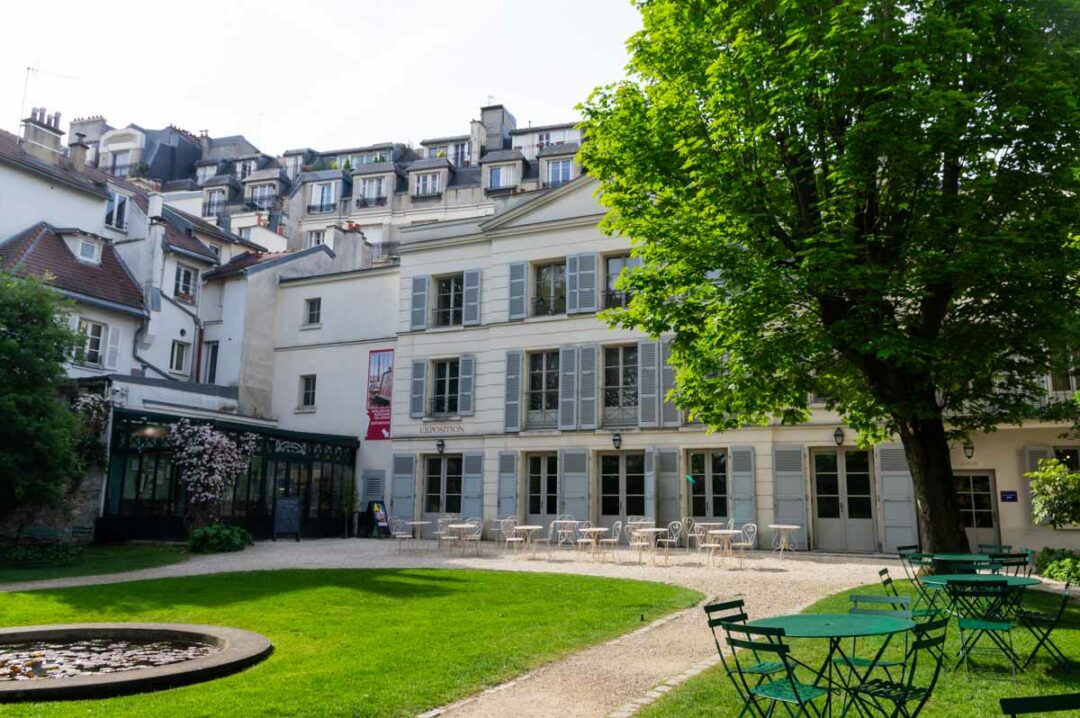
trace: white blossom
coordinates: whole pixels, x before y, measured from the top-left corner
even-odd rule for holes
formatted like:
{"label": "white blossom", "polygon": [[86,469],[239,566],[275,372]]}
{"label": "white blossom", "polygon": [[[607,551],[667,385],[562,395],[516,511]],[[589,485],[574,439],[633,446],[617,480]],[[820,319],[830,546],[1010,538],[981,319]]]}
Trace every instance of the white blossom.
{"label": "white blossom", "polygon": [[205,423],[195,423],[183,418],[169,429],[169,441],[173,449],[173,461],[179,472],[179,480],[185,489],[188,501],[193,504],[216,507],[236,479],[247,470],[258,438],[253,433],[244,433],[235,439]]}

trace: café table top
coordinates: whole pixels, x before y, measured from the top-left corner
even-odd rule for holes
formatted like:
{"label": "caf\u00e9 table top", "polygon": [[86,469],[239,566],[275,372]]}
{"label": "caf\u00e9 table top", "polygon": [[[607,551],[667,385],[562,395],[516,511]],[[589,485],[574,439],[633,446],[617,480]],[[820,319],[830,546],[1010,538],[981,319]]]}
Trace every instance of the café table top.
{"label": "caf\u00e9 table top", "polygon": [[748,625],[760,627],[783,628],[787,637],[798,638],[847,638],[888,635],[911,630],[917,625],[912,620],[889,616],[877,616],[862,614],[793,614],[749,621]]}
{"label": "caf\u00e9 table top", "polygon": [[513,527],[516,530],[530,531],[541,530],[543,527],[539,525],[517,525]]}
{"label": "caf\u00e9 table top", "polygon": [[404,523],[407,525],[414,526],[429,525],[433,522],[429,521],[405,521]]}
{"label": "caf\u00e9 table top", "polygon": [[606,527],[590,527],[578,529],[579,532],[584,533],[604,533],[610,531],[610,529]]}
{"label": "caf\u00e9 table top", "polygon": [[581,522],[575,519],[556,519],[550,523],[557,524],[576,524]]}
{"label": "caf\u00e9 table top", "polygon": [[458,530],[475,528],[474,524],[466,523],[455,523],[450,525],[449,523],[448,528]]}
{"label": "caf\u00e9 table top", "polygon": [[802,527],[798,525],[776,524],[770,524],[767,528],[782,530],[800,530]]}
{"label": "caf\u00e9 table top", "polygon": [[643,526],[634,525],[633,531],[659,533],[663,532],[665,533],[669,530],[665,527],[661,527]]}
{"label": "caf\u00e9 table top", "polygon": [[936,553],[931,555],[933,560],[947,562],[989,562],[991,559],[988,554],[968,553]]}
{"label": "caf\u00e9 table top", "polygon": [[711,535],[728,536],[733,536],[742,535],[742,529],[713,529],[706,532]]}
{"label": "caf\u00e9 table top", "polygon": [[991,574],[937,574],[920,577],[920,581],[926,584],[943,586],[949,581],[963,581],[981,583],[990,583],[1004,581],[1012,588],[1032,586],[1042,584],[1041,580],[1033,577]]}

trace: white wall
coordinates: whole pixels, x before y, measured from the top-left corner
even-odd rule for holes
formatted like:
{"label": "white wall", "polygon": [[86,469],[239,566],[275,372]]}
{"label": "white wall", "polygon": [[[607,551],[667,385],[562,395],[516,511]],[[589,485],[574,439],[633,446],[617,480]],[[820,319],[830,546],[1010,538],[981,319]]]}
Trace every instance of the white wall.
{"label": "white wall", "polygon": [[104,221],[106,210],[106,199],[71,189],[64,185],[51,183],[36,175],[14,169],[6,165],[0,165],[0,242],[41,221],[45,221],[57,227],[75,227],[104,236]]}

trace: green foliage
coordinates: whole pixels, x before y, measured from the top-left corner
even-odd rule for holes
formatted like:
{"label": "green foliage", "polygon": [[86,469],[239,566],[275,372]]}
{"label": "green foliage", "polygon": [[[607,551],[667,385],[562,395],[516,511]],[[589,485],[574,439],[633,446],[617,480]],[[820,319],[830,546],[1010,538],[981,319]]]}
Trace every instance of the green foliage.
{"label": "green foliage", "polygon": [[316,718],[402,718],[415,715],[505,681],[548,662],[631,631],[670,612],[692,606],[703,597],[696,591],[672,585],[586,576],[513,572],[415,569],[411,570],[303,570],[250,572],[3,594],[4,625],[86,622],[159,621],[234,626],[262,633],[274,643],[274,652],[265,662],[234,675],[201,684],[132,696],[87,701],[5,704],[3,718],[144,718],[189,718],[217,716]]}
{"label": "green foliage", "polygon": [[1031,480],[1032,506],[1033,516],[1038,522],[1047,523],[1056,528],[1072,524],[1080,524],[1080,473],[1070,472],[1066,466],[1056,459],[1040,459],[1036,471],[1029,472],[1024,475]]}
{"label": "green foliage", "polygon": [[188,541],[188,550],[193,553],[216,553],[241,551],[254,542],[251,534],[241,527],[229,526],[215,522],[192,531]]}
{"label": "green foliage", "polygon": [[60,390],[67,385],[65,363],[72,355],[78,339],[67,324],[68,306],[58,294],[37,280],[0,273],[0,431],[0,519],[19,510],[31,511],[41,508],[62,506],[69,489],[82,473],[77,448],[79,429],[76,414],[60,400]]}
{"label": "green foliage", "polygon": [[1050,563],[1042,574],[1048,578],[1063,582],[1080,580],[1080,557],[1075,556],[1069,557],[1061,558]]}
{"label": "green foliage", "polygon": [[51,543],[36,543],[18,544],[4,547],[0,547],[0,566],[10,568],[19,568],[33,566],[61,566],[73,563],[82,556],[84,549],[82,545],[66,542],[53,542]]}
{"label": "green foliage", "polygon": [[952,436],[1021,419],[1046,392],[1041,378],[1066,347],[1080,345],[1080,249],[1068,239],[1080,226],[1080,51],[1080,6],[1068,0],[970,0],[960,3],[870,0],[796,0],[747,3],[734,0],[638,0],[645,28],[631,39],[630,80],[596,90],[585,105],[583,164],[602,184],[606,231],[632,237],[644,264],[625,279],[635,298],[628,309],[610,314],[613,323],[674,335],[679,405],[721,430],[778,418],[792,422],[806,419],[809,394],[824,396],[865,437],[916,431],[921,421],[938,424],[947,413]]}
{"label": "green foliage", "polygon": [[1080,565],[1080,555],[1068,549],[1052,549],[1047,546],[1036,555],[1034,569],[1036,573],[1057,580],[1066,580],[1065,576]]}

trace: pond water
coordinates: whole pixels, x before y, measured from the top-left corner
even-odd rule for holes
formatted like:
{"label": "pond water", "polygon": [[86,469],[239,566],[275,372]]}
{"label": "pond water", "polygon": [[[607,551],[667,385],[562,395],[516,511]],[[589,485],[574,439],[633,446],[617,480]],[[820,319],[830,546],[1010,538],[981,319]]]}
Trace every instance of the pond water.
{"label": "pond water", "polygon": [[166,665],[202,657],[218,651],[216,647],[200,643],[179,641],[164,641],[146,642],[106,638],[61,642],[42,642],[0,643],[0,681],[12,681],[65,678],[88,674],[116,673]]}

